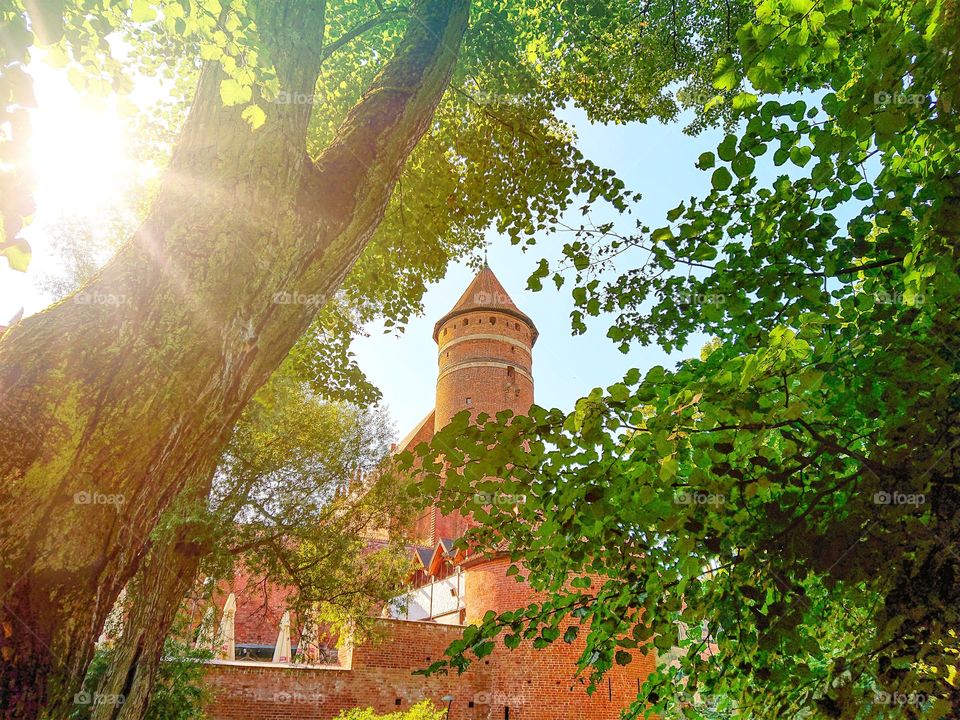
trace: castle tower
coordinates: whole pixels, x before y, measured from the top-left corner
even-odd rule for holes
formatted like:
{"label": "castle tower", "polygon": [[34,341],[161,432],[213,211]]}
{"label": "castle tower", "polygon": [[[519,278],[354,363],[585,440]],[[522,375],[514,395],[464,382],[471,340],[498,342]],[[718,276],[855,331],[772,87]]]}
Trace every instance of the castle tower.
{"label": "castle tower", "polygon": [[[532,320],[516,306],[491,269],[485,264],[451,310],[438,320],[432,337],[438,345],[439,363],[434,416],[434,431],[440,431],[459,411],[470,410],[472,418],[483,412],[492,417],[507,408],[517,415],[526,414],[533,402],[532,350],[539,334]],[[417,527],[422,537],[434,544],[442,539],[456,539],[464,533],[468,521],[458,513],[444,515],[432,508]]]}

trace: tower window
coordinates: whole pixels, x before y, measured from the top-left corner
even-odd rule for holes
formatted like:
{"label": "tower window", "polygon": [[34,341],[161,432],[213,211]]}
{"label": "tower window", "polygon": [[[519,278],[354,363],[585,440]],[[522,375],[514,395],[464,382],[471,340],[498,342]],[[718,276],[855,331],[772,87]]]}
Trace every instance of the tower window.
{"label": "tower window", "polygon": [[468,406],[471,406],[472,404],[472,399],[471,397],[467,397],[465,400],[465,404]]}
{"label": "tower window", "polygon": [[467,326],[469,323],[469,319],[466,319],[466,317],[463,321],[463,326]]}
{"label": "tower window", "polygon": [[446,336],[448,331],[448,328],[445,327],[443,330],[443,335]]}
{"label": "tower window", "polygon": [[518,322],[516,323],[515,324],[515,329],[518,330],[520,329],[520,326]]}
{"label": "tower window", "polygon": [[512,354],[516,352],[516,347],[511,345],[510,349]]}
{"label": "tower window", "polygon": [[513,378],[515,373],[513,368],[512,366],[508,366],[506,370],[507,377],[509,378]]}
{"label": "tower window", "polygon": [[491,325],[495,325],[496,323],[496,319],[495,317],[491,317],[490,319],[490,323]]}

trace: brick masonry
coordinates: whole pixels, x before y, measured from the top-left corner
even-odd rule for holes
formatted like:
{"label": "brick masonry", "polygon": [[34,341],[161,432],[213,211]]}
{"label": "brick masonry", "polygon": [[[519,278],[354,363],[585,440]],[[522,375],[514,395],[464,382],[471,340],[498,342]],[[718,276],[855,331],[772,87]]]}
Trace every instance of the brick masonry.
{"label": "brick masonry", "polygon": [[[341,653],[340,666],[301,668],[280,665],[239,663],[209,664],[206,677],[214,697],[207,711],[212,720],[322,720],[335,717],[344,708],[372,707],[382,714],[406,708],[425,698],[443,707],[442,696],[452,695],[451,720],[614,720],[635,698],[641,682],[655,667],[655,657],[634,653],[634,663],[613,669],[593,694],[588,695],[583,682],[576,677],[576,663],[584,647],[583,637],[568,645],[561,641],[537,651],[528,642],[511,651],[499,644],[491,655],[474,662],[464,675],[422,677],[412,673],[440,658],[450,643],[462,636],[463,626],[382,619],[380,642],[366,642]],[[504,409],[525,414],[534,400],[532,353],[538,334],[533,322],[517,308],[491,270],[484,267],[451,311],[437,322],[433,336],[438,345],[438,378],[434,410],[399,444],[398,451],[425,441],[462,410],[493,415]],[[522,607],[539,599],[529,586],[506,574],[508,559],[496,556],[471,560],[464,569],[465,622],[478,622],[487,610],[503,611]],[[435,548],[438,538],[458,538],[471,521],[457,514],[444,515],[432,507],[421,516],[417,526],[422,542]]]}
{"label": "brick masonry", "polygon": [[526,644],[512,651],[499,647],[490,655],[476,662],[462,675],[419,676],[411,673],[442,656],[444,649],[462,634],[462,627],[385,619],[381,641],[356,647],[344,668],[293,668],[263,664],[209,664],[206,677],[213,699],[206,712],[215,720],[324,720],[335,717],[345,707],[372,707],[381,714],[407,708],[425,698],[443,707],[442,696],[453,695],[450,720],[502,719],[508,717],[513,720],[616,720],[621,710],[635,698],[638,683],[653,669],[652,657],[611,672],[609,678],[590,696],[574,677],[574,663],[582,647],[579,643],[568,646],[560,642],[549,648],[536,650]]}

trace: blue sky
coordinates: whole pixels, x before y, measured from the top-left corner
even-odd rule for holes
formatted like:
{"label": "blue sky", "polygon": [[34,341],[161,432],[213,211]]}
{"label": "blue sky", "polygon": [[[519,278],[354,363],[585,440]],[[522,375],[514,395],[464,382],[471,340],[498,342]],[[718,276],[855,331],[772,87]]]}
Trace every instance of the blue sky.
{"label": "blue sky", "polygon": [[[574,401],[596,387],[614,383],[631,367],[647,368],[697,354],[706,337],[691,341],[684,350],[668,355],[657,347],[635,348],[625,356],[604,336],[610,319],[602,317],[592,320],[587,335],[571,336],[569,315],[573,307],[568,285],[558,291],[548,281],[541,292],[526,291],[526,279],[541,257],[558,258],[563,236],[547,236],[525,253],[502,236],[490,234],[489,264],[517,305],[533,319],[541,333],[533,353],[536,403],[549,407],[572,408]],[[644,125],[610,126],[590,125],[580,111],[571,111],[564,117],[577,128],[583,153],[596,163],[614,169],[630,189],[643,195],[627,222],[637,218],[654,228],[663,225],[666,212],[691,195],[702,195],[709,191],[710,174],[693,166],[701,152],[714,149],[724,134],[716,129],[692,138],[682,132],[686,118],[668,125],[652,122]],[[462,264],[451,267],[445,279],[429,289],[424,299],[425,315],[412,320],[404,334],[383,334],[382,327],[372,326],[370,337],[358,339],[354,348],[361,368],[382,391],[401,437],[433,407],[437,365],[436,346],[431,338],[433,323],[454,304],[475,273]],[[571,224],[580,222],[579,209],[569,216]]]}

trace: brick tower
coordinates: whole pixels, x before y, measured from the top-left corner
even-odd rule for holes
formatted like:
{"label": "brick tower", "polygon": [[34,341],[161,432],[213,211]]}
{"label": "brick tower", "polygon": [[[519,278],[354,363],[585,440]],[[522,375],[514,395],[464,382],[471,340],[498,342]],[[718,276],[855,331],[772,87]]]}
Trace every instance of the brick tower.
{"label": "brick tower", "polygon": [[[519,415],[527,413],[534,400],[534,383],[532,373],[532,350],[539,334],[532,320],[516,306],[488,265],[485,264],[450,311],[437,321],[432,337],[438,345],[439,363],[433,424],[434,432],[439,431],[460,411],[469,410],[474,418],[481,412],[494,417],[497,412],[508,409]],[[418,521],[418,534],[433,546],[440,540],[455,540],[465,532],[468,520],[457,512],[446,515],[431,507]]]}

